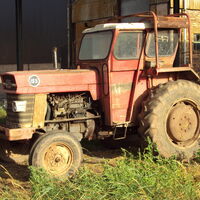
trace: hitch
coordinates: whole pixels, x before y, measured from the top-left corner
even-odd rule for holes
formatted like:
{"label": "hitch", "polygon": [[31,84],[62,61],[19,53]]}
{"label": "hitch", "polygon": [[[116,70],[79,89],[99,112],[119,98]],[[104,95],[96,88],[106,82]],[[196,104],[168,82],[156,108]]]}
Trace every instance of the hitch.
{"label": "hitch", "polygon": [[[119,124],[114,127],[113,136],[113,140],[120,140],[125,139],[127,135],[128,123],[124,123],[126,124]],[[118,137],[119,134],[117,133],[120,133],[120,136]]]}

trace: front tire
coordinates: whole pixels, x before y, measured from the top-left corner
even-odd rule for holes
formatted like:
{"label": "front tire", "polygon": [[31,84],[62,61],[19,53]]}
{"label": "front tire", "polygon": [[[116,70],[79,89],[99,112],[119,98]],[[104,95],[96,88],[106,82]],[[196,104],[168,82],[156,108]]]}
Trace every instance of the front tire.
{"label": "front tire", "polygon": [[39,138],[31,152],[29,161],[33,166],[37,167],[44,168],[49,174],[59,178],[66,178],[75,174],[75,173],[78,169],[82,161],[82,149],[79,142],[72,136],[65,133],[53,133],[49,134],[45,134]]}
{"label": "front tire", "polygon": [[182,160],[191,160],[200,147],[200,115],[199,111],[200,105],[200,86],[196,84],[189,81],[183,80],[177,80],[179,81],[169,82],[159,86],[154,90],[152,94],[149,98],[145,103],[144,108],[140,116],[143,116],[140,122],[140,126],[138,131],[141,135],[145,137],[149,136],[156,145],[158,150],[159,154],[165,157],[170,157],[174,155],[178,158]]}

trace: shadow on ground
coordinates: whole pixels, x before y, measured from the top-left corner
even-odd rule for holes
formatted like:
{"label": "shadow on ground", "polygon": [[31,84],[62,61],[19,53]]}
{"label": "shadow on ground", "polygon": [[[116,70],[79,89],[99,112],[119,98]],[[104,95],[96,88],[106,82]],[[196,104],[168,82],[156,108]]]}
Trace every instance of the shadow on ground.
{"label": "shadow on ground", "polygon": [[22,182],[30,180],[29,179],[29,170],[27,165],[19,165],[15,163],[10,163],[0,162],[0,177],[4,179],[14,179]]}
{"label": "shadow on ground", "polygon": [[[125,140],[113,141],[112,140],[102,141],[98,140],[94,141],[82,141],[82,144],[84,155],[83,165],[85,166],[89,165],[90,166],[96,167],[96,164],[100,165],[106,161],[108,160],[112,160],[116,159],[124,155],[122,148],[136,155],[138,154],[140,145],[139,144],[140,137],[139,139],[137,135],[133,135]],[[0,178],[3,180],[10,179],[8,180],[13,179],[21,182],[25,182],[29,181],[29,179],[30,173],[27,165],[21,165],[14,163],[7,163],[0,161]]]}
{"label": "shadow on ground", "polygon": [[84,163],[87,164],[93,164],[102,163],[106,161],[104,160],[110,160],[115,159],[124,155],[124,154],[123,150],[127,150],[129,152],[133,153],[134,155],[138,155],[138,154],[141,150],[141,138],[136,135],[132,135],[127,138],[128,139],[122,140],[116,140],[116,141],[111,138],[105,139],[107,140],[86,141],[82,141],[82,145],[84,153]]}

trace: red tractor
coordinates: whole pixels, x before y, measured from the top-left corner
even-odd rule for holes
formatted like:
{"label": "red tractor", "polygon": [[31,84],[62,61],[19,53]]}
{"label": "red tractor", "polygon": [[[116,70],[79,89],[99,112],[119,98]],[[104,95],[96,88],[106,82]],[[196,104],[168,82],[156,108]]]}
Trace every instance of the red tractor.
{"label": "red tractor", "polygon": [[[200,142],[200,123],[200,87],[198,83],[199,77],[192,69],[192,51],[189,15],[184,14],[164,16],[157,16],[152,12],[125,17],[139,17],[140,22],[128,23],[108,23],[99,25],[84,31],[77,62],[77,69],[38,71],[7,72],[1,75],[3,88],[7,102],[7,115],[5,124],[0,127],[1,149],[0,156],[2,160],[19,162],[29,157],[29,164],[38,167],[42,167],[55,176],[65,176],[73,174],[78,168],[82,160],[82,150],[80,142],[83,138],[93,139],[111,137],[115,140],[125,139],[135,128],[143,138],[149,136],[155,144],[160,154],[165,157],[175,156],[181,159],[191,159],[199,148]],[[188,52],[184,57],[184,63],[180,64],[183,57],[181,51],[186,45]],[[184,32],[187,37],[184,46],[179,42]]]}

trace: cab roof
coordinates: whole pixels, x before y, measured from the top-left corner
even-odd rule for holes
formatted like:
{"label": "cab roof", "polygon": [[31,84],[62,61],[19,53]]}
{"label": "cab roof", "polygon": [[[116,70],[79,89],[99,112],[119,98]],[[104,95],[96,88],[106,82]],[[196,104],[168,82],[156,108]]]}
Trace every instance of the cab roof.
{"label": "cab roof", "polygon": [[143,30],[147,28],[153,28],[153,26],[149,23],[108,23],[104,24],[100,24],[95,26],[95,27],[84,30],[83,33],[89,33],[94,32],[107,30],[120,29],[136,29]]}

